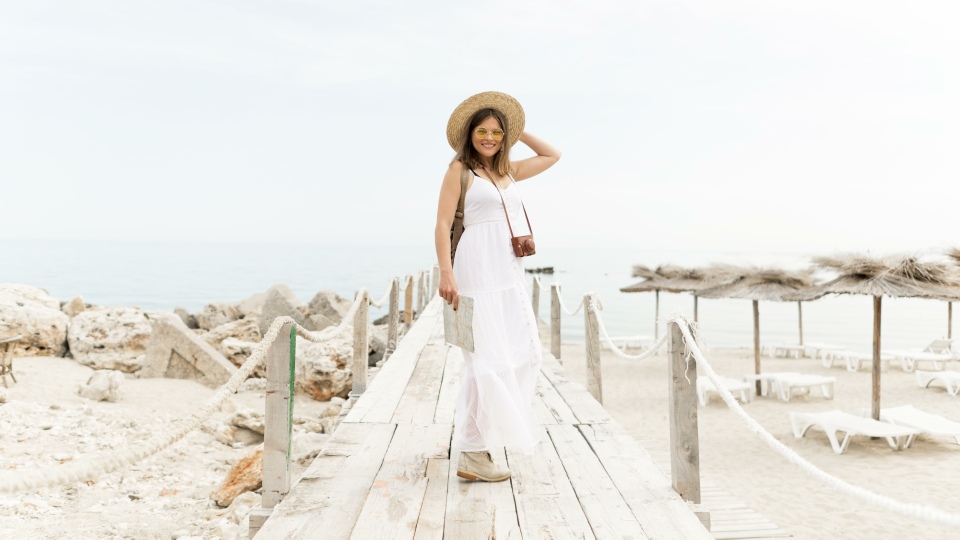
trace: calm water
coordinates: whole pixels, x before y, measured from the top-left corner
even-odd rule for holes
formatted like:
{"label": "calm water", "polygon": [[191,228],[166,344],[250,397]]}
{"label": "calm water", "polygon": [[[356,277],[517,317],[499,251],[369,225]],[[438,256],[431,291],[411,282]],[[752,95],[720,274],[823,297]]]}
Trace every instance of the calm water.
{"label": "calm water", "polygon": [[[319,290],[330,289],[350,298],[359,287],[366,287],[376,299],[384,294],[390,277],[414,274],[433,265],[432,247],[215,244],[142,242],[0,241],[0,282],[19,282],[41,287],[63,301],[80,294],[89,303],[100,305],[135,305],[147,309],[171,310],[178,305],[195,312],[208,302],[242,300],[277,283],[286,283],[306,303]],[[654,335],[654,293],[619,293],[619,288],[637,281],[629,275],[634,262],[654,266],[664,263],[695,265],[716,262],[775,265],[798,269],[806,264],[805,256],[745,254],[652,252],[596,249],[545,249],[529,259],[526,266],[553,266],[558,273],[542,276],[543,284],[560,283],[566,304],[572,309],[587,291],[597,291],[604,306],[602,317],[612,335]],[[861,296],[828,297],[803,304],[804,340],[822,341],[868,351],[872,340],[872,300]],[[947,307],[945,302],[914,299],[883,299],[883,348],[919,348],[947,333]],[[734,299],[716,300],[700,299],[699,316],[706,343],[713,346],[752,346],[752,302]],[[761,341],[770,343],[798,341],[797,303],[761,302]],[[693,301],[690,295],[661,293],[660,314],[682,313],[692,317]],[[563,333],[565,341],[583,341],[583,315],[563,318]],[[541,317],[549,315],[549,297],[545,293],[541,301]],[[374,318],[384,313],[380,310],[371,310]]]}

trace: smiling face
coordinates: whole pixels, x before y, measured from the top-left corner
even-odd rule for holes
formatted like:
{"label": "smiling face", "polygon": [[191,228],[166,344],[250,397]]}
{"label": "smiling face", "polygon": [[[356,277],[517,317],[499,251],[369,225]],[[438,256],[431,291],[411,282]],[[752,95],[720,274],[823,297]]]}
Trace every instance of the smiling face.
{"label": "smiling face", "polygon": [[[494,116],[490,116],[478,124],[472,131],[470,135],[473,147],[481,156],[492,159],[502,147],[505,137],[498,140],[494,140],[493,135],[494,130],[502,130],[501,124]],[[486,136],[481,138],[476,132],[482,128],[486,131]]]}

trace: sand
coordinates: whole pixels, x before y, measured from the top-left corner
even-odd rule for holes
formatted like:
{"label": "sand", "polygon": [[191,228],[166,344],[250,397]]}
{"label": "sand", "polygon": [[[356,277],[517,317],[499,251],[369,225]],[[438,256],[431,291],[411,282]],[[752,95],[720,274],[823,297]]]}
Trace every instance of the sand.
{"label": "sand", "polygon": [[[154,539],[198,538],[231,540],[246,537],[249,511],[260,503],[260,496],[251,492],[241,497],[229,508],[221,508],[209,498],[236,462],[253,451],[257,444],[233,447],[217,441],[213,432],[239,409],[263,412],[264,392],[250,389],[231,396],[221,410],[179,442],[144,461],[84,483],[13,494],[0,494],[0,539],[48,538],[92,539],[113,538]],[[77,395],[77,387],[88,380],[92,370],[70,359],[50,357],[14,359],[14,372],[18,380],[5,391],[7,403],[0,403],[0,470],[39,470],[119,449],[167,429],[174,421],[187,417],[214,394],[214,390],[189,380],[125,378],[120,402],[92,401]],[[320,448],[328,436],[294,426],[293,458],[306,456]],[[329,404],[297,395],[294,419],[317,418]],[[309,460],[293,461],[294,476],[300,474]]]}
{"label": "sand", "polygon": [[[878,539],[944,539],[960,537],[960,530],[932,524],[880,509],[824,484],[789,463],[750,431],[715,394],[707,406],[699,409],[701,476],[706,478],[799,539],[849,538]],[[789,419],[790,411],[815,412],[837,409],[855,413],[871,404],[871,372],[865,371],[851,373],[840,367],[825,368],[814,359],[762,358],[763,371],[797,371],[836,377],[834,400],[822,399],[817,388],[811,395],[795,395],[789,403],[763,396],[744,406],[745,410],[778,440],[826,472],[859,486],[904,502],[933,505],[960,514],[960,493],[956,479],[960,478],[960,446],[953,439],[921,435],[908,450],[896,452],[883,441],[857,436],[842,456],[834,453],[823,431],[812,428],[802,440],[793,436]],[[612,416],[652,450],[665,451],[669,446],[666,353],[641,361],[626,361],[605,350],[601,362],[604,404]],[[881,406],[910,405],[960,422],[960,398],[950,396],[942,387],[926,389],[916,386],[914,374],[904,372],[894,363],[882,376]],[[719,374],[738,378],[753,371],[753,349],[720,349],[708,351],[707,359]],[[584,345],[564,345],[561,354],[564,365],[574,379],[586,382]]]}

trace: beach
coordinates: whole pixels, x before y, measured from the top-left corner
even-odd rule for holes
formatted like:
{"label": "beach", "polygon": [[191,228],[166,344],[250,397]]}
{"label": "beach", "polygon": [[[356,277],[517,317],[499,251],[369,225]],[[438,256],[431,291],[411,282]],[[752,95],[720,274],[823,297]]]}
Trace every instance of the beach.
{"label": "beach", "polygon": [[[818,481],[785,460],[758,437],[714,394],[707,406],[698,408],[701,477],[709,480],[800,540],[836,538],[888,539],[907,538],[941,539],[958,538],[958,530],[895,514],[862,501]],[[908,503],[933,505],[951,512],[957,512],[956,478],[960,477],[960,446],[951,438],[921,435],[904,451],[893,451],[882,438],[854,437],[844,454],[835,455],[823,431],[813,426],[802,439],[793,438],[789,412],[818,412],[838,409],[856,414],[871,403],[871,372],[849,372],[837,364],[824,369],[818,359],[761,358],[763,371],[797,371],[836,377],[834,400],[823,399],[817,388],[809,394],[795,394],[789,403],[762,396],[743,406],[746,412],[782,443],[824,471],[860,487]],[[603,406],[651,452],[669,450],[666,350],[648,359],[636,361],[620,359],[607,349],[602,352]],[[914,373],[904,373],[896,362],[882,376],[881,406],[909,405],[960,422],[960,399],[949,395],[942,386],[923,389],[915,383]],[[718,348],[706,352],[707,358],[718,374],[736,379],[753,372],[753,350],[745,348]],[[584,344],[564,344],[561,353],[564,366],[577,381],[586,382]]]}

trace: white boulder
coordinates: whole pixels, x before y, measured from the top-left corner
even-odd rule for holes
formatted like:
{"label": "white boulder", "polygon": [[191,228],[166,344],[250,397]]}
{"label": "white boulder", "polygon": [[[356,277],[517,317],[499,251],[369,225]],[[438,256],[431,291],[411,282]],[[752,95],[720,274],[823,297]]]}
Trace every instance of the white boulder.
{"label": "white boulder", "polygon": [[72,319],[67,338],[72,356],[80,363],[96,369],[114,369],[130,373],[141,370],[152,329],[152,319],[163,315],[156,313],[148,313],[134,307],[89,308]]}
{"label": "white boulder", "polygon": [[330,341],[316,344],[301,340],[297,340],[296,361],[297,371],[296,376],[298,386],[318,401],[326,401],[335,396],[346,398],[352,388],[352,373],[349,365],[352,360],[353,350],[352,335],[335,337]]}
{"label": "white boulder", "polygon": [[22,336],[12,352],[12,356],[63,356],[67,350],[66,338],[70,320],[69,316],[61,311],[59,302],[41,289],[23,284],[0,283],[0,335],[5,336],[18,334]]}
{"label": "white boulder", "polygon": [[197,324],[201,328],[209,331],[221,325],[237,320],[239,317],[239,313],[236,308],[231,305],[220,302],[216,302],[207,305],[195,316]]}
{"label": "white boulder", "polygon": [[121,396],[120,390],[125,378],[122,373],[115,370],[102,370],[93,373],[88,381],[78,389],[78,394],[83,397],[96,401],[103,401],[116,402],[120,400]]}

